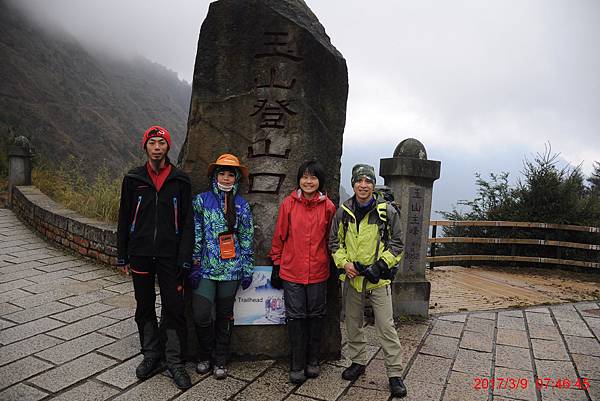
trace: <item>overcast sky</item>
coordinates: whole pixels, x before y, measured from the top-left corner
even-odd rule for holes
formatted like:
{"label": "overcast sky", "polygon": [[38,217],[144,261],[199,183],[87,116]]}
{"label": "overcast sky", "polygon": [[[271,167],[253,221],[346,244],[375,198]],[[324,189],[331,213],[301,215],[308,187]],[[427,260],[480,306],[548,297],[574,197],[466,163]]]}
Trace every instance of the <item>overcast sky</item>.
{"label": "overcast sky", "polygon": [[[342,176],[344,187],[349,188],[349,170],[352,164],[366,161],[378,167],[380,157],[391,157],[397,143],[408,137],[418,138],[426,147],[429,159],[442,160],[442,176],[434,188],[434,210],[447,210],[459,199],[472,199],[474,191],[474,173],[509,171],[514,178],[518,177],[523,158],[542,152],[547,143],[569,163],[582,165],[585,173],[590,173],[593,161],[600,161],[600,0],[409,0],[382,0],[368,3],[363,0],[306,0],[324,26],[332,41],[347,61],[350,87],[344,143]],[[82,42],[128,55],[138,53],[177,72],[182,79],[191,80],[199,31],[208,10],[208,1],[176,0],[18,0],[46,21],[59,24]]]}

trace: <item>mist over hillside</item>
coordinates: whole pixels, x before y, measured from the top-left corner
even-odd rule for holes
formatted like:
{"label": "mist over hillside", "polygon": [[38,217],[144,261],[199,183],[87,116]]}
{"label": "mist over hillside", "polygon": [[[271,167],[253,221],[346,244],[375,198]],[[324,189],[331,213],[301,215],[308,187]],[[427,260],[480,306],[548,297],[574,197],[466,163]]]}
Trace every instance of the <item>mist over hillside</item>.
{"label": "mist over hillside", "polygon": [[187,82],[179,80],[175,72],[141,57],[126,57],[107,54],[85,48],[73,37],[57,28],[42,27],[22,13],[12,2],[0,0],[0,54],[2,58],[0,69],[0,140],[6,142],[10,135],[24,135],[30,138],[37,154],[52,163],[59,163],[73,155],[89,175],[102,165],[120,174],[125,165],[141,159],[140,141],[143,132],[149,125],[158,124],[170,129],[175,144],[170,153],[171,159],[176,160],[181,145],[185,139],[191,87]]}

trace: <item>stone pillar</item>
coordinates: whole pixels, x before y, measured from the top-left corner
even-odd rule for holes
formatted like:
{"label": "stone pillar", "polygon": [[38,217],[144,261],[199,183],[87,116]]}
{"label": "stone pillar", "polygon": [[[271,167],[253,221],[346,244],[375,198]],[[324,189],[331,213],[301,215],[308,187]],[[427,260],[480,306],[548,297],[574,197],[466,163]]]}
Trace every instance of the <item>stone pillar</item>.
{"label": "stone pillar", "polygon": [[440,177],[441,162],[428,160],[424,146],[416,139],[409,138],[403,141],[396,147],[393,158],[380,159],[379,175],[384,178],[386,186],[390,187],[394,194],[396,202],[401,206],[402,239],[405,248],[404,256],[399,270],[392,285],[394,316],[409,315],[428,316],[430,293],[431,284],[425,279],[425,274],[432,196],[433,182]]}
{"label": "stone pillar", "polygon": [[15,139],[13,144],[9,145],[8,150],[9,167],[8,184],[8,204],[11,205],[12,189],[15,186],[20,186],[31,185],[31,176],[33,152],[29,141],[25,136],[20,136]]}
{"label": "stone pillar", "polygon": [[[269,253],[279,206],[297,184],[297,170],[302,162],[313,159],[321,162],[326,172],[326,189],[331,199],[337,204],[348,86],[346,61],[332,43],[317,18],[303,0],[219,0],[210,4],[208,14],[201,28],[195,67],[187,137],[179,157],[184,170],[190,175],[194,192],[208,190],[207,166],[223,153],[234,153],[249,169],[249,180],[239,190],[251,205],[255,224],[254,252],[256,266],[270,265]],[[232,352],[241,356],[279,358],[287,353],[288,338],[285,326],[240,326],[233,327]],[[340,352],[339,306],[337,281],[333,276],[328,284],[328,307],[323,354],[337,356]]]}

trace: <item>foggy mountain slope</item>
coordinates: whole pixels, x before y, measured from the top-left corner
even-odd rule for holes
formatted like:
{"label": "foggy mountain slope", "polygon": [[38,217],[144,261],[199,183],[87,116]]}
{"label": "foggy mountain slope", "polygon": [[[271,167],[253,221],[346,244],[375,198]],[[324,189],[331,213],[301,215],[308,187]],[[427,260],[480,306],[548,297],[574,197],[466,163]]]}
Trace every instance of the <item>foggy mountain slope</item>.
{"label": "foggy mountain slope", "polygon": [[140,157],[140,140],[144,129],[153,124],[163,125],[171,131],[175,143],[170,157],[175,160],[185,137],[191,86],[178,78],[176,73],[143,58],[121,59],[88,51],[66,33],[58,33],[36,26],[5,0],[0,0],[0,54],[2,61],[0,68],[0,135],[6,139],[9,127],[16,134],[30,137],[37,153],[53,162],[60,162],[72,154],[83,162],[86,170],[90,173],[103,164],[120,172],[125,165]]}

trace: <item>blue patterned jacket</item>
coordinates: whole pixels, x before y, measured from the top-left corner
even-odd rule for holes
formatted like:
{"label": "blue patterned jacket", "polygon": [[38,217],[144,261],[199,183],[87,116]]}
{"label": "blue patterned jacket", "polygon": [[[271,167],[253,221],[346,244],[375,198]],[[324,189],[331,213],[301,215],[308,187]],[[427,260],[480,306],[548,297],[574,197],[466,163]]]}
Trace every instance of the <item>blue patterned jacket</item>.
{"label": "blue patterned jacket", "polygon": [[234,188],[234,203],[236,208],[235,247],[236,256],[231,259],[221,260],[219,246],[219,234],[228,231],[224,211],[225,192],[218,190],[214,176],[211,185],[211,190],[197,195],[193,198],[193,206],[195,229],[195,242],[190,276],[192,287],[196,288],[200,279],[204,278],[219,281],[239,280],[243,278],[252,276],[253,270],[253,244],[254,230],[252,214],[249,204],[241,195],[237,194],[238,184]]}

